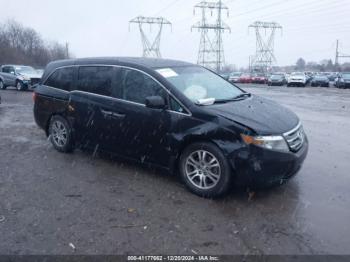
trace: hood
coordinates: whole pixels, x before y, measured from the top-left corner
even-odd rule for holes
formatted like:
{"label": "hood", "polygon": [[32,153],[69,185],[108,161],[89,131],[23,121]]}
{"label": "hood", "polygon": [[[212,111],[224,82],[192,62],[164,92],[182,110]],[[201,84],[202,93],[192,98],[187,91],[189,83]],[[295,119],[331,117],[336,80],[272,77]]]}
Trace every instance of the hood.
{"label": "hood", "polygon": [[32,78],[41,78],[42,75],[39,73],[21,73],[20,75],[25,77]]}
{"label": "hood", "polygon": [[300,76],[296,75],[298,76],[290,76],[290,79],[295,80],[305,80],[306,78],[306,76]]}
{"label": "hood", "polygon": [[295,128],[299,124],[299,119],[295,113],[273,101],[260,97],[252,95],[251,97],[243,100],[235,101],[222,104],[214,104],[205,108],[214,114],[225,118],[232,121],[237,122],[254,130],[259,135],[280,135]]}

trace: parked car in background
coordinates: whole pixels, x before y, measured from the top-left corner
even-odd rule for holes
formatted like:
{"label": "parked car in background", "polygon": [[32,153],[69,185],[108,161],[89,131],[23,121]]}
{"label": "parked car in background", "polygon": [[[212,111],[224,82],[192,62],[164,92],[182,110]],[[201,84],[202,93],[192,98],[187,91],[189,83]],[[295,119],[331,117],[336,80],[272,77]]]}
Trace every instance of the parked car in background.
{"label": "parked car in background", "polygon": [[268,81],[268,85],[271,86],[282,86],[286,84],[287,82],[285,75],[281,73],[274,73],[276,74],[272,74],[269,78]]}
{"label": "parked car in background", "polygon": [[36,71],[40,77],[41,78],[44,72],[44,69],[36,69]]}
{"label": "parked car in background", "polygon": [[307,83],[308,79],[308,78],[305,74],[305,73],[298,72],[295,72],[291,73],[287,81],[287,85],[288,87],[293,86],[298,86],[305,87]]}
{"label": "parked car in background", "polygon": [[330,81],[334,82],[338,76],[338,73],[333,72],[331,73],[330,74],[328,77]]}
{"label": "parked car in background", "polygon": [[315,75],[311,81],[311,86],[314,87],[319,87],[317,86],[324,87],[329,87],[329,82],[330,82],[327,76],[325,75]]}
{"label": "parked car in background", "polygon": [[231,73],[228,79],[231,83],[238,83],[240,78],[242,74],[241,72],[235,72]]}
{"label": "parked car in background", "polygon": [[255,73],[254,75],[253,73],[252,79],[252,83],[259,84],[266,84],[267,82],[267,76],[266,78],[265,74],[261,73]]}
{"label": "parked car in background", "polygon": [[295,175],[301,167],[307,155],[308,149],[308,141],[299,118],[291,111],[273,101],[248,93],[226,81],[211,71],[197,65],[179,61],[160,59],[134,58],[91,58],[61,61],[50,63],[45,71],[42,83],[37,86],[34,93],[34,117],[37,124],[43,129],[56,150],[63,152],[70,152],[76,147],[88,147],[115,153],[123,157],[158,166],[174,172],[178,171],[185,184],[193,193],[206,197],[216,197],[227,193],[231,184],[268,186],[282,184]]}
{"label": "parked car in background", "polygon": [[21,65],[3,65],[2,67],[1,65],[0,76],[0,89],[5,89],[9,86],[14,86],[19,91],[26,90],[31,87],[39,83],[41,76],[33,67]]}
{"label": "parked car in background", "polygon": [[252,75],[247,73],[244,73],[239,77],[238,82],[238,83],[242,83],[246,84],[248,83],[252,83]]}
{"label": "parked car in background", "polygon": [[342,72],[344,73],[340,73],[335,83],[335,86],[338,88],[350,88],[350,72]]}

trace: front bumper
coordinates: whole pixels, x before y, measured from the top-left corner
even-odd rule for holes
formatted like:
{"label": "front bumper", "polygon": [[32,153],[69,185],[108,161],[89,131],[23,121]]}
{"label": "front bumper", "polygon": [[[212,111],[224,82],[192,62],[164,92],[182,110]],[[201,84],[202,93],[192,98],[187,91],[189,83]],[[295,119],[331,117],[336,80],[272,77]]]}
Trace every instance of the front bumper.
{"label": "front bumper", "polygon": [[291,80],[287,83],[290,85],[307,85],[305,84],[307,83],[302,80]]}
{"label": "front bumper", "polygon": [[297,153],[289,152],[282,152],[274,151],[254,146],[249,146],[230,156],[231,162],[235,175],[236,175],[235,180],[236,185],[241,186],[262,187],[266,187],[278,184],[282,184],[292,177],[300,170],[308,152],[308,141],[306,137],[303,145]]}

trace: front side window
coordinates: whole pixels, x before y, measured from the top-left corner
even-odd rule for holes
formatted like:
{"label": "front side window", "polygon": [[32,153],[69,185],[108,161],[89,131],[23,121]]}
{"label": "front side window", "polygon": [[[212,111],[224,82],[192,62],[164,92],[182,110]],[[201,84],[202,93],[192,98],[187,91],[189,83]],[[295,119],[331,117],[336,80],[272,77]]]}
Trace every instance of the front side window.
{"label": "front side window", "polygon": [[125,100],[142,104],[145,104],[145,99],[150,96],[160,96],[164,98],[166,97],[166,93],[164,90],[157,82],[147,75],[141,72],[135,70],[129,69],[122,69],[121,76],[121,95],[120,93],[121,98]]}
{"label": "front side window", "polygon": [[45,83],[45,85],[63,90],[67,91],[71,91],[73,89],[74,75],[74,67],[65,67],[67,68],[62,68],[55,71],[49,78]]}
{"label": "front side window", "polygon": [[170,100],[170,108],[168,108],[172,111],[178,112],[181,113],[186,113],[186,111],[184,109],[174,98],[170,97],[169,102]]}
{"label": "front side window", "polygon": [[102,95],[107,96],[111,96],[112,90],[112,85],[114,73],[114,68],[110,66],[85,66],[79,68],[79,71],[77,85],[77,90]]}
{"label": "front side window", "polygon": [[156,71],[164,77],[188,98],[194,102],[204,99],[210,99],[221,100],[232,99],[241,94],[243,92],[238,88],[210,71],[204,68],[196,66],[183,66],[181,67],[177,67],[157,69]]}

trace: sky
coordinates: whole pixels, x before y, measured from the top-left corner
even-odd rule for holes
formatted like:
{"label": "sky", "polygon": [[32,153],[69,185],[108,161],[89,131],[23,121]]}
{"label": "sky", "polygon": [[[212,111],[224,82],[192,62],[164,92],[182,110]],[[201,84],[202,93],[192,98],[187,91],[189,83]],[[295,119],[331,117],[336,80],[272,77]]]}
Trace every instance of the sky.
{"label": "sky", "polygon": [[[193,12],[193,7],[201,0],[60,0],[18,0],[14,1],[0,0],[1,11],[0,24],[9,19],[14,19],[26,26],[31,27],[40,33],[45,40],[69,44],[70,51],[76,57],[117,56],[142,56],[142,47],[140,34],[137,25],[128,26],[130,20],[140,15],[147,16],[162,16],[172,23],[172,30],[169,26],[163,28],[160,50],[162,57],[197,62],[200,34],[197,30],[191,30],[191,26],[200,20],[200,12]],[[283,32],[277,32],[275,39],[275,56],[277,60],[277,65],[288,65],[295,64],[298,58],[302,57],[307,61],[314,61],[318,62],[324,59],[335,59],[335,52],[336,40],[339,39],[341,53],[350,54],[350,0],[222,0],[229,9],[229,16],[223,15],[224,22],[231,28],[231,33],[226,32],[223,37],[226,63],[242,67],[248,67],[249,56],[255,54],[255,34],[253,30],[248,30],[248,26],[256,21],[276,22],[283,26]],[[146,27],[144,32],[153,35],[157,30]]]}

